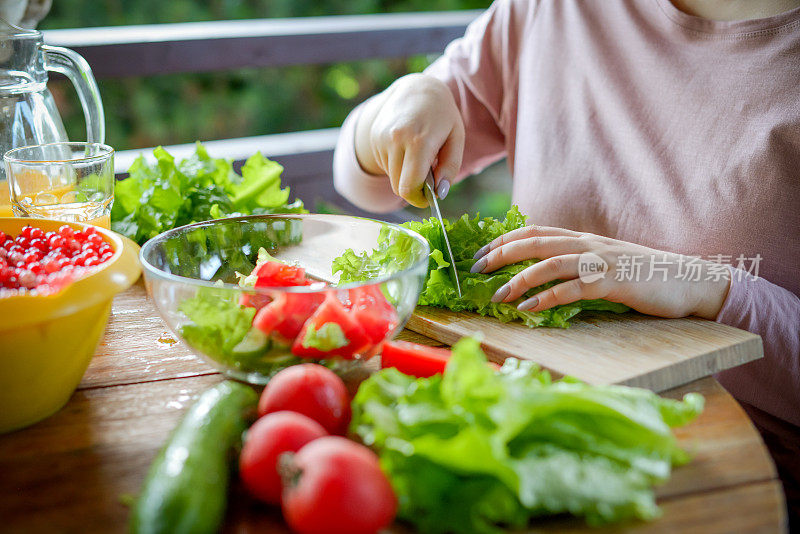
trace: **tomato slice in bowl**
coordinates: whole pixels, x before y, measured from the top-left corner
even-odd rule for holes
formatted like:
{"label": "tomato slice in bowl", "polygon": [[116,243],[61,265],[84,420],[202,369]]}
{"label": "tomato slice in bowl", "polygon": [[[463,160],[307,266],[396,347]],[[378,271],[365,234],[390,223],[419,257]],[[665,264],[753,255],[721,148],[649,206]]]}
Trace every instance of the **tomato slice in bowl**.
{"label": "tomato slice in bowl", "polygon": [[382,292],[379,285],[374,285],[354,288],[350,290],[351,314],[364,330],[371,343],[375,345],[381,343],[394,330],[398,323],[398,316],[394,307],[386,298]]}
{"label": "tomato slice in bowl", "polygon": [[267,261],[259,265],[254,272],[257,278],[255,283],[255,287],[277,287],[300,286],[306,286],[311,284],[313,280],[307,278],[303,268],[275,261]]}
{"label": "tomato slice in bowl", "polygon": [[364,329],[349,312],[342,302],[337,298],[335,292],[328,292],[324,301],[307,320],[292,346],[292,352],[298,356],[310,358],[323,358],[333,356],[338,356],[349,359],[370,346],[371,342]]}
{"label": "tomato slice in bowl", "polygon": [[324,301],[324,295],[320,293],[278,293],[270,303],[259,309],[253,320],[253,326],[257,328],[266,334],[285,343],[290,344],[302,330],[304,325]]}

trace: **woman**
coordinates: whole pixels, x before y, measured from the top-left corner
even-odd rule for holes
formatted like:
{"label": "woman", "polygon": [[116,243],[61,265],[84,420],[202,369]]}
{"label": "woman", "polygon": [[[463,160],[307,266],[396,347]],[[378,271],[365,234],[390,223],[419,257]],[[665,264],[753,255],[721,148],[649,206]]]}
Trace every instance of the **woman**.
{"label": "woman", "polygon": [[[496,292],[495,301],[514,301],[529,288],[557,278],[565,281],[519,305],[535,311],[585,298],[608,298],[649,314],[670,317],[696,315],[752,331],[764,338],[764,359],[718,374],[717,379],[747,408],[777,460],[796,522],[800,460],[800,171],[800,0],[739,1],[735,0],[544,1],[498,0],[423,74],[408,75],[355,109],[345,122],[335,156],[334,177],[337,190],[356,205],[374,211],[391,211],[407,203],[424,208],[421,184],[432,166],[439,196],[444,198],[451,184],[505,156],[513,174],[513,201],[538,224],[503,236],[480,251],[475,269],[485,272],[531,257],[543,259]],[[580,254],[595,253],[609,265],[605,278],[587,283],[579,277]],[[639,259],[638,274],[631,270],[632,259]]]}

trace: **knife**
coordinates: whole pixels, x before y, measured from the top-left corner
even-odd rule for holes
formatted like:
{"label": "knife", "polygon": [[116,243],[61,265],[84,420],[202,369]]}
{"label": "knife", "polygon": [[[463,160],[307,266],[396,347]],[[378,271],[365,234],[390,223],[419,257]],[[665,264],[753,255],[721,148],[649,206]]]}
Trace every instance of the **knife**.
{"label": "knife", "polygon": [[461,299],[462,293],[458,276],[449,240],[445,228],[444,223],[438,203],[434,187],[435,182],[432,170],[429,170],[427,177],[424,183],[423,190],[425,196],[431,208],[432,216],[438,219],[441,228],[443,240],[445,245],[447,256],[446,260],[450,263],[458,296]]}

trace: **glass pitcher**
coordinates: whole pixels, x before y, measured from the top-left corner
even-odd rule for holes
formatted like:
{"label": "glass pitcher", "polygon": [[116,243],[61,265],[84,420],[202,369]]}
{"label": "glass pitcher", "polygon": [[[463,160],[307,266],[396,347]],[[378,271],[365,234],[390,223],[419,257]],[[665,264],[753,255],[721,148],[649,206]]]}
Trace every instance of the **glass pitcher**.
{"label": "glass pitcher", "polygon": [[[23,146],[68,141],[67,136],[53,98],[46,86],[48,79],[47,71],[58,72],[68,77],[76,88],[85,116],[88,142],[103,143],[105,134],[104,114],[98,88],[89,66],[83,57],[71,50],[43,44],[43,37],[40,31],[19,28],[0,19],[0,156],[10,149]],[[4,168],[0,165],[0,217],[12,216],[9,199],[9,191]]]}

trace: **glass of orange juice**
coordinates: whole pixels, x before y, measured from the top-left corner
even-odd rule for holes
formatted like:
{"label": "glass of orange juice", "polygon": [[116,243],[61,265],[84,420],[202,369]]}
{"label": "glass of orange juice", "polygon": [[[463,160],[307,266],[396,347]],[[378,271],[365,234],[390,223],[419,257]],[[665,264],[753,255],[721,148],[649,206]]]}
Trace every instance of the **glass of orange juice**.
{"label": "glass of orange juice", "polygon": [[9,151],[3,156],[10,195],[10,202],[13,214],[19,217],[49,218],[73,222],[86,222],[106,228],[110,228],[110,214],[114,196],[114,151],[110,146],[99,143],[75,142],[63,142],[21,147]]}

